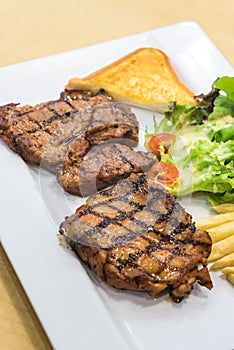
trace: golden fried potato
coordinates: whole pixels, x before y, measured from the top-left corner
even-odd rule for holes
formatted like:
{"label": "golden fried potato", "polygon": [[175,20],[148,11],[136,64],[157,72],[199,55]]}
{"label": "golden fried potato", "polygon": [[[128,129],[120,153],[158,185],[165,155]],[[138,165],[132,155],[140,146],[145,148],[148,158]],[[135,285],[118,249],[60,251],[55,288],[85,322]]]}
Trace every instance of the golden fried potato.
{"label": "golden fried potato", "polygon": [[234,223],[232,222],[228,222],[208,229],[207,230],[210,235],[212,239],[213,244],[214,243],[218,241],[222,240],[230,236],[234,235]]}
{"label": "golden fried potato", "polygon": [[234,274],[234,266],[229,266],[227,267],[226,267],[222,269],[222,273],[226,274],[224,275],[230,274]]}
{"label": "golden fried potato", "polygon": [[226,277],[228,281],[234,285],[234,273],[230,274],[229,273]]}
{"label": "golden fried potato", "polygon": [[234,204],[230,203],[226,203],[216,206],[215,206],[210,207],[218,213],[223,213],[234,212]]}
{"label": "golden fried potato", "polygon": [[216,242],[213,245],[212,243],[212,248],[211,253],[208,259],[208,261],[211,261],[216,260],[230,253],[234,252],[234,235],[231,236],[220,241]]}
{"label": "golden fried potato", "polygon": [[234,224],[234,212],[219,214],[202,218],[196,220],[196,225],[197,229],[205,230],[209,230],[207,229],[232,221]]}
{"label": "golden fried potato", "polygon": [[211,207],[219,213],[212,216],[201,218],[196,221],[196,225],[197,229],[206,230],[209,234],[212,240],[212,248],[211,253],[208,259],[208,262],[215,261],[209,269],[212,270],[222,269],[222,273],[226,276],[227,280],[234,285],[234,204],[221,204],[223,205]]}
{"label": "golden fried potato", "polygon": [[215,270],[224,268],[230,266],[234,265],[234,252],[231,253],[216,261],[210,268],[210,270]]}

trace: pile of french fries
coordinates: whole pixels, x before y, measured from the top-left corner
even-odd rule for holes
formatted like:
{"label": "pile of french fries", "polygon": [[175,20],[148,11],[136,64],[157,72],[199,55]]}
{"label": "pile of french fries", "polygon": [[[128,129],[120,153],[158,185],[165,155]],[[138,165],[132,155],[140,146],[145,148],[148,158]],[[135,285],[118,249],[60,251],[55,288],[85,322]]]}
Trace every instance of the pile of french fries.
{"label": "pile of french fries", "polygon": [[196,225],[197,229],[205,230],[210,234],[212,241],[212,249],[208,261],[213,263],[210,268],[210,270],[216,270],[221,269],[228,281],[234,285],[234,204],[229,204],[227,203],[212,207],[218,214],[196,220]]}

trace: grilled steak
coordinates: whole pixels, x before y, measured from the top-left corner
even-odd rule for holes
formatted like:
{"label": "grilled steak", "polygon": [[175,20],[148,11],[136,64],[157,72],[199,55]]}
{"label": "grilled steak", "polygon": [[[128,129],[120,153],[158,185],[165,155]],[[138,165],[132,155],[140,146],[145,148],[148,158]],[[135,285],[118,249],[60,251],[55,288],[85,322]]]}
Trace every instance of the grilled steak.
{"label": "grilled steak", "polygon": [[180,302],[191,290],[195,281],[211,290],[212,284],[206,265],[211,249],[211,240],[207,232],[196,229],[191,217],[174,198],[161,186],[152,182],[143,174],[133,174],[126,179],[121,180],[113,187],[88,198],[86,204],[77,209],[75,213],[66,219],[60,226],[60,231],[65,237],[67,242],[85,264],[109,285],[118,289],[146,291],[154,298],[158,297],[167,292],[175,302]]}
{"label": "grilled steak", "polygon": [[113,143],[101,148],[96,154],[84,160],[79,163],[73,162],[72,158],[68,158],[64,163],[62,172],[58,177],[59,181],[64,189],[71,194],[79,195],[84,197],[96,192],[97,191],[115,183],[119,180],[128,176],[132,173],[138,173],[147,171],[153,164],[156,160],[156,156],[150,152],[136,152],[126,145]]}
{"label": "grilled steak", "polygon": [[92,145],[99,144],[111,138],[124,138],[138,142],[138,124],[135,115],[126,106],[113,104],[110,97],[102,91],[94,95],[90,92],[85,92],[73,91],[73,92],[63,92],[58,100],[40,104],[34,107],[28,106],[20,107],[13,103],[0,107],[0,136],[8,145],[13,150],[19,154],[27,162],[33,165],[40,165],[52,172],[56,173],[57,169],[63,162],[66,157],[73,157],[73,161],[77,157],[79,162],[80,158],[84,156]]}

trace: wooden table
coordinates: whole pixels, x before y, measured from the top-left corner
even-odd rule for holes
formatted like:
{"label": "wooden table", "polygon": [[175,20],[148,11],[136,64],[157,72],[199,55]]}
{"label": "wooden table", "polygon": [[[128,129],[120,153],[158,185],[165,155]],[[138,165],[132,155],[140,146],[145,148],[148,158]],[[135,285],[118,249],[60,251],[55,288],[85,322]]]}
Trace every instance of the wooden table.
{"label": "wooden table", "polygon": [[[69,0],[43,0],[39,1],[19,0],[12,0],[6,1],[0,0],[0,44],[1,48],[0,61],[0,67],[85,46],[133,34],[167,25],[185,21],[196,21],[203,29],[229,62],[234,66],[234,48],[233,31],[234,4],[233,0],[198,0],[194,1],[182,0],[120,0],[116,1],[110,0]],[[6,350],[51,349],[49,342],[8,260],[6,255],[0,245],[0,350]]]}

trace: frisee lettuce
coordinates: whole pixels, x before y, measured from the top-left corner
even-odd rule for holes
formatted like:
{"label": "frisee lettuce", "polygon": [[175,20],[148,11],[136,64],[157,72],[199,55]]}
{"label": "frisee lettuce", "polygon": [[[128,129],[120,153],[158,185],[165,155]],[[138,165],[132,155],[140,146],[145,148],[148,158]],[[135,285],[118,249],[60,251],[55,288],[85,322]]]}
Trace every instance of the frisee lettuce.
{"label": "frisee lettuce", "polygon": [[164,147],[161,148],[161,160],[170,162],[176,165],[180,173],[180,179],[167,188],[173,195],[186,195],[190,193],[203,191],[210,194],[208,198],[212,204],[216,204],[228,202],[234,203],[234,77],[229,77],[225,76],[218,79],[213,83],[211,92],[207,95],[201,95],[197,97],[199,101],[195,106],[179,105],[175,102],[169,104],[169,110],[165,114],[160,123],[154,122],[154,133],[145,132],[145,145],[154,134],[161,133],[172,133],[176,135],[177,139],[174,145],[172,145],[168,154],[164,154]]}

